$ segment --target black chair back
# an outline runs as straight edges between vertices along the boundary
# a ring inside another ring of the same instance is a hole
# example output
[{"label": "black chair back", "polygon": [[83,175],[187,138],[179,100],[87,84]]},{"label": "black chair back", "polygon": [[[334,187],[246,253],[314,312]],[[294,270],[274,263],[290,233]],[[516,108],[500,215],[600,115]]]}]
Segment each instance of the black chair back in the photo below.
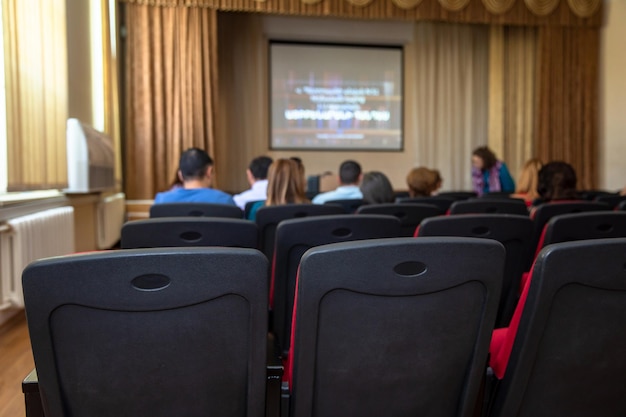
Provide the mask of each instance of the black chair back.
[{"label": "black chair back", "polygon": [[615,194],[611,192],[606,190],[581,190],[577,192],[578,199],[579,197],[581,200],[594,201],[597,197],[607,195],[611,195]]},{"label": "black chair back", "polygon": [[456,200],[466,200],[471,198],[475,198],[477,197],[477,193],[473,191],[444,191],[438,193],[437,196],[447,198],[452,198]]},{"label": "black chair back", "polygon": [[610,194],[606,195],[602,195],[598,196],[593,200],[602,203],[608,204],[612,209],[615,209],[621,202],[626,201],[626,196],[617,194]]},{"label": "black chair back", "polygon": [[211,415],[263,417],[265,412],[267,309],[267,259],[257,250],[237,248],[171,248],[101,252],[40,260],[27,267],[22,275],[27,319],[44,411],[46,417],[77,416],[103,417],[118,416],[151,416],[158,417]]},{"label": "black chair back", "polygon": [[302,204],[285,205],[262,207],[258,209],[255,221],[258,227],[259,233],[259,240],[258,247],[266,256],[270,261],[273,256],[276,228],[281,221],[290,219],[326,215],[345,214],[343,208],[332,205]]},{"label": "black chair back", "polygon": [[479,197],[485,199],[506,199],[504,200],[511,198],[511,193],[509,192],[499,191],[497,191],[492,192],[488,192]]},{"label": "black chair back", "polygon": [[528,216],[529,212],[524,200],[511,198],[507,199],[491,199],[477,198],[467,200],[454,202],[449,209],[449,214],[477,214],[481,213],[490,214],[506,214],[523,215]]},{"label": "black chair back", "polygon": [[243,218],[243,212],[239,207],[225,204],[201,203],[163,203],[150,206],[150,218],[163,217],[184,217],[188,216],[195,217],[216,217],[239,218]]},{"label": "black chair back", "polygon": [[276,241],[271,283],[271,299],[273,311],[273,329],[282,352],[287,354],[289,346],[291,330],[291,320],[297,272],[301,257],[304,252],[312,247],[326,244],[367,239],[397,237],[402,236],[402,230],[399,219],[385,215],[345,215],[336,215],[287,220],[281,222],[276,231]]},{"label": "black chair back", "polygon": [[[506,254],[502,286],[502,290],[496,322],[496,327],[503,327],[507,326],[513,314],[517,303],[521,277],[525,270],[531,238],[532,222],[528,216],[500,214],[470,214],[459,216],[447,216],[425,219],[419,227],[418,232],[418,237],[431,236],[457,236],[492,239],[498,241],[506,248]],[[484,262],[491,262],[486,258]]]},{"label": "black chair back", "polygon": [[411,237],[423,219],[444,214],[437,206],[429,204],[397,203],[388,203],[386,204],[372,204],[360,206],[357,210],[356,214],[374,214],[391,215],[396,217],[400,220],[403,231],[403,236]]},{"label": "black chair back", "polygon": [[344,213],[351,214],[355,213],[358,208],[363,205],[367,203],[362,199],[340,199],[338,200],[329,200],[324,203],[324,205],[330,205],[339,206],[343,208]]},{"label": "black chair back", "polygon": [[303,256],[298,281],[293,350],[290,356],[293,363],[291,417],[311,416],[311,409],[319,416],[360,416],[365,417],[434,415],[443,417],[472,416],[485,370],[488,347],[496,312],[505,252],[498,242],[482,239],[448,238],[417,238],[383,239],[327,245],[311,249]]},{"label": "black chair back", "polygon": [[168,217],[164,218],[157,218],[127,222],[123,225],[121,233],[121,249],[131,249],[165,247],[218,246],[234,247],[257,248],[258,236],[258,229],[255,223],[247,220],[226,218],[208,217],[193,218],[189,217]]},{"label": "black chair back", "polygon": [[318,175],[311,175],[307,177],[306,194],[307,198],[311,200],[312,199],[318,194],[319,194],[320,176]]},{"label": "black chair back", "polygon": [[403,198],[396,200],[396,203],[406,203],[429,204],[434,205],[438,207],[444,214],[456,200],[455,198],[438,196],[432,196],[430,197],[423,197]]},{"label": "black chair back", "polygon": [[526,270],[529,270],[535,256],[536,249],[538,246],[544,227],[551,218],[558,215],[594,211],[603,211],[610,210],[610,207],[604,203],[589,201],[568,201],[547,203],[537,206],[531,214],[531,218],[533,221],[533,228],[531,242],[531,249],[527,262]]},{"label": "black chair back", "polygon": [[626,333],[624,327],[626,314],[626,239],[601,239],[561,243],[544,248],[537,258],[507,367],[502,380],[497,385],[489,417],[554,416],[582,417],[593,416],[626,416],[626,398],[624,394],[624,380],[626,373]]},{"label": "black chair back", "polygon": [[598,212],[587,212],[559,215],[554,217],[547,223],[543,239],[540,245],[542,248],[550,244],[572,241],[581,240],[626,237],[626,213],[615,211],[602,211]]}]

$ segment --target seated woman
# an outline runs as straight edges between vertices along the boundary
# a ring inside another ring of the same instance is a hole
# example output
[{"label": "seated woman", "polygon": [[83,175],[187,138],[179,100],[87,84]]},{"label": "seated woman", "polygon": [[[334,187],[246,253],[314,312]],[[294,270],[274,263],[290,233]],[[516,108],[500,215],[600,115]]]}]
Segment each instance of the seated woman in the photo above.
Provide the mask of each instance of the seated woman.
[{"label": "seated woman", "polygon": [[408,174],[406,180],[409,190],[409,197],[427,197],[433,195],[441,187],[442,181],[439,171],[430,169],[425,167],[418,167],[412,169]]},{"label": "seated woman", "polygon": [[260,207],[290,204],[309,203],[305,193],[305,188],[306,182],[304,176],[304,170],[298,162],[292,159],[278,159],[271,164],[268,171],[268,176],[267,199],[254,204],[250,210],[248,219],[255,221],[256,217],[256,213]]},{"label": "seated woman", "polygon": [[554,161],[548,163],[542,167],[538,173],[537,191],[539,198],[533,201],[533,208],[540,204],[554,201],[573,200],[579,200],[576,189],[577,185],[577,177],[574,168],[568,163],[561,161]]},{"label": "seated woman", "polygon": [[393,188],[388,178],[381,172],[373,171],[364,174],[360,185],[360,189],[363,195],[363,199],[367,204],[394,203],[394,193]]},{"label": "seated woman", "polygon": [[515,192],[511,197],[522,199],[527,203],[527,207],[531,205],[533,201],[540,197],[537,191],[538,181],[538,174],[543,165],[542,161],[537,158],[530,158],[524,165],[520,174]]},{"label": "seated woman", "polygon": [[[570,164],[560,161],[554,161],[543,166],[538,174],[538,183],[537,190],[542,204],[561,200],[576,200],[576,186],[577,180],[575,171]],[[512,318],[508,327],[495,329],[493,333],[490,345],[490,364],[496,377],[500,379],[504,376],[521,316],[528,293],[532,275],[532,268],[526,280],[522,279],[522,291]]]},{"label": "seated woman", "polygon": [[474,150],[472,156],[472,176],[473,190],[480,196],[490,192],[504,192],[513,193],[515,190],[515,184],[505,163],[497,159],[495,154],[485,145]]}]

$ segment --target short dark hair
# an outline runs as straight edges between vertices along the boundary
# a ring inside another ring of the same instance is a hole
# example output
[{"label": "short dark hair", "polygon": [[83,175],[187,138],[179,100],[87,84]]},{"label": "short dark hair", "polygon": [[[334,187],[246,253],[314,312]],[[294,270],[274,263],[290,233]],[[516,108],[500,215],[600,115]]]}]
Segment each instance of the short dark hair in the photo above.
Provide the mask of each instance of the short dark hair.
[{"label": "short dark hair", "polygon": [[473,156],[474,155],[482,159],[483,163],[483,169],[488,170],[495,166],[497,162],[497,159],[493,151],[486,146],[476,148],[473,152]]},{"label": "short dark hair", "polygon": [[353,184],[357,183],[362,172],[360,164],[352,160],[348,160],[343,162],[340,166],[339,171],[339,176],[341,184]]},{"label": "short dark hair", "polygon": [[547,201],[553,200],[576,199],[576,195],[577,177],[574,168],[568,163],[561,161],[554,161],[546,164],[539,170],[538,177],[537,191],[541,198]]},{"label": "short dark hair", "polygon": [[250,163],[248,168],[253,176],[256,180],[262,180],[267,178],[268,170],[273,161],[272,158],[265,156],[260,156],[253,159]]},{"label": "short dark hair", "polygon": [[213,161],[209,155],[204,150],[197,148],[189,148],[182,153],[179,162],[179,169],[184,180],[189,180],[201,178],[204,176],[208,167],[213,165]]}]

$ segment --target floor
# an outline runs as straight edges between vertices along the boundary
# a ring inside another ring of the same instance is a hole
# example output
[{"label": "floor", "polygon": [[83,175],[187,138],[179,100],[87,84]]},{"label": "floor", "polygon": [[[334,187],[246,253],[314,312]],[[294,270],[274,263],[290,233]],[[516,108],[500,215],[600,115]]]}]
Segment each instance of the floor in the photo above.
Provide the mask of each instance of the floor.
[{"label": "floor", "polygon": [[21,388],[21,382],[24,378],[34,367],[34,362],[32,357],[30,341],[24,314],[21,312],[0,326],[0,417],[25,417],[24,397]]}]

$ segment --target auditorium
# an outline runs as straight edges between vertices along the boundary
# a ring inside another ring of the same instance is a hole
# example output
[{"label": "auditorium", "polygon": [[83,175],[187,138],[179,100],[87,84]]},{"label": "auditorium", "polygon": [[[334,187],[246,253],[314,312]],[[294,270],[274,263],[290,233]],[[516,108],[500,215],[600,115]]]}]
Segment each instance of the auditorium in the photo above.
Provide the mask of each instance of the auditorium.
[{"label": "auditorium", "polygon": [[626,416],[626,337],[621,320],[626,318],[626,154],[626,0],[3,0],[0,11],[0,378],[0,417],[211,415],[285,417],[316,416]]}]

